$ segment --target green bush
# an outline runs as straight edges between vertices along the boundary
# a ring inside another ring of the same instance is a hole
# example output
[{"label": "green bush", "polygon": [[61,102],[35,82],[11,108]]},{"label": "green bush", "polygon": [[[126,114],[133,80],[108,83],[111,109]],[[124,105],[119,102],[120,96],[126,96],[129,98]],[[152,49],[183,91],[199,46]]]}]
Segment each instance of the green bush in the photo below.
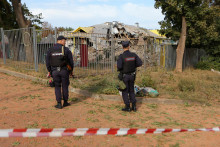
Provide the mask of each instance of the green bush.
[{"label": "green bush", "polygon": [[220,58],[218,57],[206,57],[202,58],[202,59],[196,66],[197,69],[208,70],[214,69],[220,71]]},{"label": "green bush", "polygon": [[191,91],[195,91],[195,85],[193,81],[186,79],[181,79],[178,84],[179,90],[184,92]]},{"label": "green bush", "polygon": [[156,89],[156,85],[154,79],[153,81],[151,77],[148,73],[148,75],[143,75],[141,78],[141,80],[139,84],[141,84],[138,86],[143,87],[151,87],[155,89]]}]

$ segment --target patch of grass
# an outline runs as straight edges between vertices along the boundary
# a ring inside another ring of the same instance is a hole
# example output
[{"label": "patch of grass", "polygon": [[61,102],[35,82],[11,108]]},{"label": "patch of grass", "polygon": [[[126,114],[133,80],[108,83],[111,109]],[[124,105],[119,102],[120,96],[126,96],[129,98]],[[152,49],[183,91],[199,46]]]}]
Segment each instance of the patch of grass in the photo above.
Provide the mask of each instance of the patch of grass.
[{"label": "patch of grass", "polygon": [[74,136],[74,140],[80,140],[84,138],[81,136]]},{"label": "patch of grass", "polygon": [[31,84],[36,85],[43,84],[38,80],[36,81],[32,81]]},{"label": "patch of grass", "polygon": [[192,80],[186,79],[181,79],[178,84],[179,90],[184,92],[193,91],[191,92],[195,91],[195,84]]},{"label": "patch of grass", "polygon": [[36,109],[36,111],[39,111],[47,109],[48,108],[40,108]]},{"label": "patch of grass", "polygon": [[152,116],[147,116],[146,118],[147,120],[151,120],[155,118]]},{"label": "patch of grass", "polygon": [[33,124],[26,125],[28,126],[25,128],[37,128],[39,126],[37,122],[36,122]]},{"label": "patch of grass", "polygon": [[128,124],[129,128],[137,128],[141,125],[136,124],[135,121],[129,121]]},{"label": "patch of grass", "polygon": [[9,107],[5,107],[5,106],[1,108],[1,110],[5,110]]},{"label": "patch of grass", "polygon": [[86,118],[87,121],[94,122],[99,122],[99,120],[97,119],[92,118],[88,117],[90,118]]},{"label": "patch of grass", "polygon": [[75,118],[71,121],[76,122],[80,120],[76,118]]},{"label": "patch of grass", "polygon": [[79,100],[79,98],[69,98],[69,101],[72,102],[78,102]]},{"label": "patch of grass", "polygon": [[22,114],[29,113],[27,111],[18,111],[18,114]]},{"label": "patch of grass", "polygon": [[35,99],[36,97],[40,97],[40,95],[32,95],[28,96],[32,99]]},{"label": "patch of grass", "polygon": [[156,104],[147,104],[147,107],[151,109],[157,109],[158,107],[158,105]]},{"label": "patch of grass", "polygon": [[126,116],[127,116],[129,112],[120,112],[121,115]]},{"label": "patch of grass", "polygon": [[18,98],[20,100],[27,99],[29,97],[27,96],[23,96]]},{"label": "patch of grass", "polygon": [[[167,71],[166,69],[157,67],[149,67],[146,71],[140,70],[137,74],[136,80],[135,84],[139,86],[149,86],[157,90],[160,94],[161,98],[183,99],[186,100],[198,102],[204,104],[215,104],[220,103],[220,79],[219,75],[211,71],[203,70],[186,69],[181,73],[177,73],[173,71]],[[117,79],[117,73],[112,74],[110,70],[104,71],[97,71],[90,68],[88,71],[81,68],[75,68],[77,78],[71,80],[71,86],[82,89],[88,90],[95,93],[104,94],[113,94],[120,95],[116,87]],[[39,64],[39,72],[35,72],[34,70],[25,70],[29,67],[33,68],[34,66],[32,64],[28,64],[24,62],[18,62],[10,60],[7,60],[7,67],[2,64],[2,68],[19,72],[23,73],[37,77],[46,78],[47,71],[44,64]],[[31,84],[36,84],[40,83],[38,80]],[[21,81],[21,78],[16,78],[15,81]],[[75,98],[73,101],[77,101]],[[103,74],[98,74],[101,72]],[[109,109],[114,109],[113,107]],[[20,99],[26,99],[25,98]]]},{"label": "patch of grass", "polygon": [[104,119],[109,120],[107,121],[112,121],[113,119],[111,116],[106,114],[105,116],[104,114]]},{"label": "patch of grass", "polygon": [[103,113],[104,111],[103,110],[99,108],[98,111],[98,112]]},{"label": "patch of grass", "polygon": [[149,73],[146,73],[142,75],[140,79],[140,80],[137,81],[137,84],[141,87],[151,87],[155,89],[156,89],[156,82],[154,81]]},{"label": "patch of grass", "polygon": [[169,145],[169,147],[180,147],[180,145],[181,144],[177,143],[173,145]]},{"label": "patch of grass", "polygon": [[164,122],[159,122],[156,121],[151,123],[151,124],[158,127],[166,126],[164,127],[171,126],[180,126],[184,124],[179,123],[176,121],[171,121],[167,122],[163,121]]},{"label": "patch of grass", "polygon": [[189,107],[194,106],[192,105],[187,102],[185,102],[184,105],[185,107]]},{"label": "patch of grass", "polygon": [[50,128],[50,125],[48,124],[43,124],[41,125],[45,128]]},{"label": "patch of grass", "polygon": [[13,142],[12,145],[13,146],[17,146],[21,144],[20,142],[16,141],[17,142]]},{"label": "patch of grass", "polygon": [[115,110],[121,110],[122,106],[120,105],[111,104],[111,105],[106,108],[108,109],[113,110],[117,109]]},{"label": "patch of grass", "polygon": [[96,114],[96,111],[92,110],[90,110],[86,113],[91,114]]},{"label": "patch of grass", "polygon": [[118,92],[117,87],[116,89],[118,79],[112,74],[105,74],[107,75],[103,75],[91,76],[91,77],[89,76],[83,79],[74,79],[71,83],[72,86],[75,87],[87,90],[91,92],[102,94],[118,94]]}]

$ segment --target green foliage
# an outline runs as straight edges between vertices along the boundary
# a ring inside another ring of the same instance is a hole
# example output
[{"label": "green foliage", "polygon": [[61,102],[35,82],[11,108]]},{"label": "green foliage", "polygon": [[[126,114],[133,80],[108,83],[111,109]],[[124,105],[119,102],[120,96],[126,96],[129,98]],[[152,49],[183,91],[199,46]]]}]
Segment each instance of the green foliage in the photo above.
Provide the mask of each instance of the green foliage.
[{"label": "green foliage", "polygon": [[38,27],[38,23],[40,25],[44,23],[40,20],[44,19],[42,17],[42,13],[36,15],[32,14],[32,11],[31,13],[25,3],[22,5],[22,11],[23,9],[24,16],[26,19],[31,21],[32,23],[32,25],[34,25]]},{"label": "green foliage", "polygon": [[220,71],[220,58],[218,57],[205,57],[202,59],[203,60],[199,62],[196,66],[196,68],[204,70],[209,70],[214,69]]},{"label": "green foliage", "polygon": [[164,20],[159,22],[161,26],[160,33],[165,35],[176,41],[179,39],[182,26],[182,17],[185,16],[187,25],[187,30],[186,47],[190,48],[194,47],[195,48],[201,48],[205,49],[211,55],[219,56],[220,52],[220,34],[219,36],[220,28],[220,9],[218,0],[211,1],[197,0],[155,0],[155,8],[161,8],[162,12],[165,16]]},{"label": "green foliage", "polygon": [[156,85],[155,82],[150,75],[151,74],[146,74],[141,77],[141,81],[139,82],[139,86],[142,87],[151,87],[155,89],[156,89]]},{"label": "green foliage", "polygon": [[194,82],[188,79],[181,79],[178,84],[179,90],[184,92],[191,91],[195,91],[195,86]]},{"label": "green foliage", "polygon": [[6,0],[1,0],[0,3],[0,28],[8,29],[17,28],[18,28],[18,25],[16,21],[16,17],[13,11],[12,5]]},{"label": "green foliage", "polygon": [[95,93],[104,94],[119,94],[118,89],[117,91],[117,86],[119,81],[116,77],[116,75],[113,75],[110,74],[106,75],[102,75],[91,77],[89,77],[85,79],[82,80],[84,81],[75,80],[75,81],[71,83],[73,87],[77,87],[83,89],[88,90]]},{"label": "green foliage", "polygon": [[[8,29],[12,29],[19,28],[18,23],[17,24],[16,18],[11,1],[3,0],[1,0],[0,3],[0,28]],[[41,13],[37,15],[33,15],[29,10],[25,3],[23,4],[22,5],[22,9],[25,19],[30,20],[33,26],[39,27],[38,25],[42,24],[42,15]]]}]

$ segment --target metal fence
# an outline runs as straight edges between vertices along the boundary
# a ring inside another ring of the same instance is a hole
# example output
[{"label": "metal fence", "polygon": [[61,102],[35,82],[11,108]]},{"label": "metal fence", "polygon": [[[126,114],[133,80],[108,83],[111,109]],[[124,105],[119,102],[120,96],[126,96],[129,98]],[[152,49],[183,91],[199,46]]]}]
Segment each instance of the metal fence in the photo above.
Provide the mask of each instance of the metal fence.
[{"label": "metal fence", "polygon": [[35,33],[34,28],[26,28],[22,29],[6,30],[1,29],[1,46],[2,50],[1,52],[4,64],[7,64],[14,67],[18,69],[33,70],[35,70],[37,66],[36,63],[36,59],[37,53],[36,53],[34,33]]},{"label": "metal fence", "polygon": [[[58,35],[63,35],[67,38],[66,45],[73,53],[74,67],[74,75],[79,77],[84,76],[109,73],[116,71],[116,62],[118,57],[123,51],[121,44],[122,39],[112,37],[111,34],[102,34],[86,33],[80,32],[76,33],[64,31],[58,31],[55,29],[41,30],[37,30],[33,27],[34,28],[30,28],[11,30],[5,30],[1,29],[0,38],[0,63],[15,67],[15,68],[23,70],[34,70],[40,72],[46,73],[47,72],[45,64],[47,50],[55,44],[57,40]],[[176,58],[176,46],[171,44],[167,42],[163,42],[159,41],[155,38],[148,37],[150,38],[140,40],[136,39],[131,40],[131,51],[136,53],[142,60],[144,64],[141,69],[145,69],[150,66],[160,66],[165,67],[172,70],[175,66]],[[190,50],[186,49],[184,56],[183,67],[192,66],[196,64],[199,60],[201,55],[198,53],[201,52],[197,49]]]}]

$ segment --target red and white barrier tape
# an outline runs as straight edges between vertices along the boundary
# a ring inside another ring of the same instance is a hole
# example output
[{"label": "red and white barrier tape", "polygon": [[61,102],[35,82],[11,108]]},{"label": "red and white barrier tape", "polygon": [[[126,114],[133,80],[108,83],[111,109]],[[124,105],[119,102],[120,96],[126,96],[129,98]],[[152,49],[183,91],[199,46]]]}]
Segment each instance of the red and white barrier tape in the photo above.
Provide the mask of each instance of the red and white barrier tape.
[{"label": "red and white barrier tape", "polygon": [[0,129],[0,137],[54,137],[73,136],[78,136],[97,135],[121,135],[138,134],[142,134],[155,133],[153,134],[160,133],[179,132],[185,132],[204,131],[220,132],[220,127],[216,127],[215,128],[211,128],[191,129],[142,129],[122,128],[71,128],[67,129],[65,128],[45,129]]}]

